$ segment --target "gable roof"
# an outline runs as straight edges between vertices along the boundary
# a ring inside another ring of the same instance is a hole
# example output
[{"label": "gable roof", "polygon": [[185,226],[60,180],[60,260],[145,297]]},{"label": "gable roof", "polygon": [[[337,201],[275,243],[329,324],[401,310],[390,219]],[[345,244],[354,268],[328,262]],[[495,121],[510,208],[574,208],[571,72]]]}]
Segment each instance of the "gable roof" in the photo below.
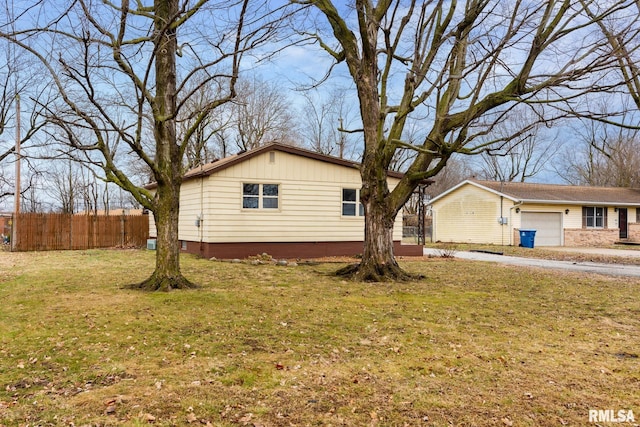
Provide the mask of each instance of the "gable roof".
[{"label": "gable roof", "polygon": [[640,189],[636,188],[604,187],[574,186],[551,184],[546,184],[511,182],[489,181],[471,179],[464,181],[442,194],[432,199],[432,203],[464,185],[473,185],[493,193],[510,199],[515,202],[557,204],[573,204],[578,205],[589,204],[635,206],[640,206]]},{"label": "gable roof", "polygon": [[[185,180],[195,177],[207,176],[264,153],[275,151],[287,153],[341,166],[358,169],[360,165],[359,163],[336,157],[325,155],[305,149],[289,145],[278,143],[272,143],[254,149],[236,154],[190,170],[185,175]],[[393,172],[388,172],[389,176],[393,176],[399,178],[403,176],[401,173]]]},{"label": "gable roof", "polygon": [[[186,172],[182,181],[208,176],[259,155],[273,151],[277,151],[295,155],[353,169],[359,170],[360,164],[352,161],[332,156],[325,155],[305,149],[289,145],[278,143],[272,143],[260,147],[223,158],[192,169]],[[404,174],[392,171],[387,171],[387,176],[401,179]],[[151,190],[156,187],[157,183],[150,183],[144,187]]]}]

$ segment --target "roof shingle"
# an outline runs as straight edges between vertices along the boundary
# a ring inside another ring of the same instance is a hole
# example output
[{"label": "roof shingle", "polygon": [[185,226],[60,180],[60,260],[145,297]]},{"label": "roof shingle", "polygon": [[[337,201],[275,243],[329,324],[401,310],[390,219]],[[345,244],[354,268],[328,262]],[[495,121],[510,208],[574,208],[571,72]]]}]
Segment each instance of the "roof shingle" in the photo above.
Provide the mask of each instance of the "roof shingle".
[{"label": "roof shingle", "polygon": [[526,202],[571,203],[577,204],[586,203],[614,205],[640,205],[640,189],[636,188],[597,187],[577,186],[513,182],[486,181],[471,179],[472,182],[518,200]]}]

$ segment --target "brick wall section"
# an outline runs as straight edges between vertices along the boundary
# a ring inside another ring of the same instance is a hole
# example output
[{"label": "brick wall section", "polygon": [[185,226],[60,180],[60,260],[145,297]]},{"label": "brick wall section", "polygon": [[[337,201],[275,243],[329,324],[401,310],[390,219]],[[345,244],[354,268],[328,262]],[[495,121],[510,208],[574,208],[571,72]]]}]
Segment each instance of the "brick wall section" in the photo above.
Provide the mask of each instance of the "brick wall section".
[{"label": "brick wall section", "polygon": [[635,242],[640,242],[640,223],[629,223],[628,226],[628,240]]},{"label": "brick wall section", "polygon": [[604,246],[611,245],[618,241],[619,241],[619,229],[616,228],[612,229],[564,229],[564,246]]}]

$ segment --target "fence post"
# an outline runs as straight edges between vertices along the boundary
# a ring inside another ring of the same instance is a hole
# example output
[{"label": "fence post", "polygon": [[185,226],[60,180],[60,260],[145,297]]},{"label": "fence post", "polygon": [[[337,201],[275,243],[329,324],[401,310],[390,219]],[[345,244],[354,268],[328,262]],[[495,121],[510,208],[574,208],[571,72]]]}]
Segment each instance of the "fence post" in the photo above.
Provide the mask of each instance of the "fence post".
[{"label": "fence post", "polygon": [[126,235],[125,224],[126,218],[125,220],[125,215],[124,208],[121,215],[121,222],[120,220],[121,230],[121,247],[124,248],[125,246]]},{"label": "fence post", "polygon": [[10,226],[11,224],[10,234],[10,238],[9,236],[10,242],[10,251],[15,251],[15,238],[17,233],[15,231],[15,214],[11,214],[11,221]]}]

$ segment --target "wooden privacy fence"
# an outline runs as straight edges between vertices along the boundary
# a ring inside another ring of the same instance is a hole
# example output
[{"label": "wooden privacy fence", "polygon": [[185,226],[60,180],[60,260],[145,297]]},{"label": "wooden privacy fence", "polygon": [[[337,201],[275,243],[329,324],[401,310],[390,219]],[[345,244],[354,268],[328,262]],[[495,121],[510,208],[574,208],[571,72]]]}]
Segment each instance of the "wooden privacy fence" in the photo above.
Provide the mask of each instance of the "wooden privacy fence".
[{"label": "wooden privacy fence", "polygon": [[22,213],[13,218],[13,225],[17,231],[17,236],[11,247],[13,251],[79,250],[83,249],[113,247],[140,247],[145,246],[149,233],[149,224],[148,215],[114,215],[104,216],[80,214]]}]

